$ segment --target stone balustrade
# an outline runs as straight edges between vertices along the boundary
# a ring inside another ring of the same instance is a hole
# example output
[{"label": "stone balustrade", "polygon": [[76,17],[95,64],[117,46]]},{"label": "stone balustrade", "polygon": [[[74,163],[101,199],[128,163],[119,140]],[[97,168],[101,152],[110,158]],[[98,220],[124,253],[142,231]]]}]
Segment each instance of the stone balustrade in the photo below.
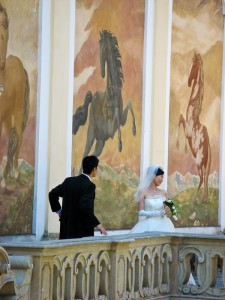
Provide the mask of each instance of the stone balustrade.
[{"label": "stone balustrade", "polygon": [[[0,299],[4,294],[6,283],[14,283],[14,296],[11,292],[9,299],[52,300],[83,299],[87,300],[96,299],[102,300],[143,299],[225,299],[225,274],[224,270],[225,240],[224,235],[196,235],[160,233],[142,233],[144,234],[110,236],[106,237],[94,237],[70,240],[61,240],[41,241],[22,243],[4,243],[0,249]],[[189,283],[192,268],[195,284]]]},{"label": "stone balustrade", "polygon": [[7,252],[0,246],[0,300],[19,299],[31,299],[29,296],[29,292],[32,274],[33,265],[32,264],[32,257],[29,255],[16,255],[8,256]]}]

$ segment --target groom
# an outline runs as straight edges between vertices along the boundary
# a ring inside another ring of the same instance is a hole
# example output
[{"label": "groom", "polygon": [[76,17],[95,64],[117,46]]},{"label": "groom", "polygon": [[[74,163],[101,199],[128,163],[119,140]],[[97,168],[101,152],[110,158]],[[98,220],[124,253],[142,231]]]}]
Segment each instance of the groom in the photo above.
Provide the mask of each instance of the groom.
[{"label": "groom", "polygon": [[[94,228],[97,227],[103,235],[107,235],[107,232],[94,214],[95,184],[90,180],[97,175],[97,169],[99,161],[96,156],[87,156],[83,158],[82,165],[83,172],[80,176],[66,178],[63,183],[52,189],[49,193],[49,200],[52,211],[58,213],[60,218],[60,233],[59,238],[64,239],[79,238],[83,237],[94,236]],[[59,202],[59,197],[62,197],[62,208]]]}]

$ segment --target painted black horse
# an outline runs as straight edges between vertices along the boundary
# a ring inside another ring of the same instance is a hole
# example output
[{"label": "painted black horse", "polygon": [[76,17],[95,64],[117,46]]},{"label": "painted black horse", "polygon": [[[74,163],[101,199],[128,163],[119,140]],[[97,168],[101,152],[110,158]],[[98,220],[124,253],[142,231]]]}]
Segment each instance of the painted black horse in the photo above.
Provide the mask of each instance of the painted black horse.
[{"label": "painted black horse", "polygon": [[118,132],[118,150],[122,152],[122,144],[121,129],[120,127],[126,124],[128,112],[130,110],[132,117],[132,127],[133,135],[136,136],[136,131],[135,118],[131,101],[129,101],[125,109],[123,109],[122,86],[123,88],[123,74],[121,60],[121,56],[119,50],[117,38],[108,31],[104,29],[100,34],[100,39],[99,43],[100,51],[100,57],[101,75],[103,79],[105,76],[105,69],[107,65],[107,85],[105,91],[97,91],[93,96],[90,90],[88,91],[85,97],[84,104],[78,108],[73,116],[73,133],[75,136],[80,126],[86,123],[88,115],[88,108],[90,103],[89,122],[85,150],[83,156],[84,157],[88,155],[95,140],[96,140],[96,143],[93,155],[100,156],[104,147],[105,143],[110,137],[112,140],[117,130]]}]

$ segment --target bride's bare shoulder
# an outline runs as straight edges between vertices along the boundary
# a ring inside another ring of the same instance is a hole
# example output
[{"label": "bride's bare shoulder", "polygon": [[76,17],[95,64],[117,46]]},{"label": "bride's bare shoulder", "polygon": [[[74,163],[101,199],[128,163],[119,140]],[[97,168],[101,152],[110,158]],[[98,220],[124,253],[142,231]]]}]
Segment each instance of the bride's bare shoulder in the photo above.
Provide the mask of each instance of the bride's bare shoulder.
[{"label": "bride's bare shoulder", "polygon": [[145,198],[147,193],[147,189],[142,189],[141,191],[140,189],[139,195],[143,198]]}]

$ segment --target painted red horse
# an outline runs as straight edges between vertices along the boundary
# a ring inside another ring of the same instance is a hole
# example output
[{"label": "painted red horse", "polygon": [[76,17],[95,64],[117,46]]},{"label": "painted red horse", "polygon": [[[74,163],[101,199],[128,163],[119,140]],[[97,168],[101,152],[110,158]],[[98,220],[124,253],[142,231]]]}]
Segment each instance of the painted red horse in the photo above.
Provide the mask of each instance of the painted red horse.
[{"label": "painted red horse", "polygon": [[2,128],[4,127],[8,140],[7,151],[7,160],[1,181],[1,187],[6,188],[6,178],[12,173],[16,179],[19,178],[18,157],[23,137],[23,133],[27,123],[29,108],[29,97],[30,89],[28,75],[21,61],[18,57],[11,55],[7,57],[7,49],[9,34],[9,19],[5,8],[0,3],[0,81],[1,90],[0,97],[0,138],[1,140]]},{"label": "painted red horse", "polygon": [[[208,196],[208,179],[210,170],[211,158],[211,152],[209,138],[207,128],[200,123],[199,117],[202,110],[202,103],[204,95],[204,82],[203,63],[200,53],[195,52],[192,60],[192,64],[190,72],[188,79],[188,86],[191,87],[191,92],[186,112],[186,120],[182,114],[180,115],[177,133],[177,143],[176,145],[179,149],[178,133],[181,124],[184,130],[185,136],[188,141],[192,155],[194,156],[196,162],[199,178],[199,183],[193,199],[194,204],[197,198],[198,193],[203,183],[204,183],[204,192],[202,196],[202,201],[206,201]],[[187,152],[186,141],[185,142],[185,152]]]}]

